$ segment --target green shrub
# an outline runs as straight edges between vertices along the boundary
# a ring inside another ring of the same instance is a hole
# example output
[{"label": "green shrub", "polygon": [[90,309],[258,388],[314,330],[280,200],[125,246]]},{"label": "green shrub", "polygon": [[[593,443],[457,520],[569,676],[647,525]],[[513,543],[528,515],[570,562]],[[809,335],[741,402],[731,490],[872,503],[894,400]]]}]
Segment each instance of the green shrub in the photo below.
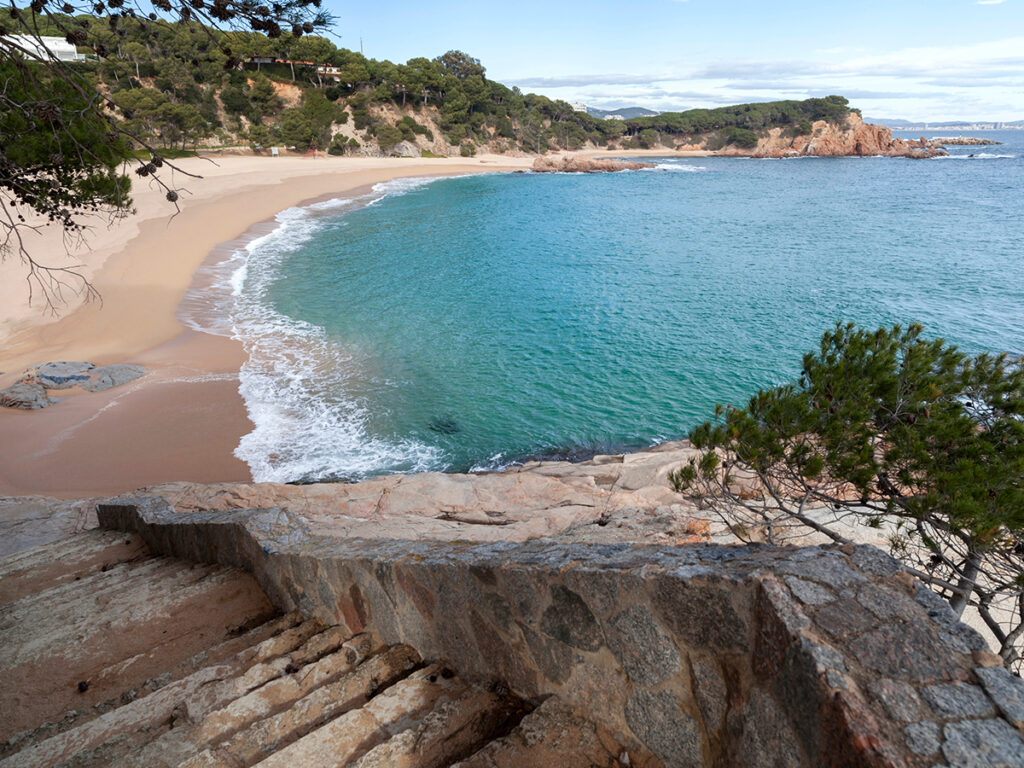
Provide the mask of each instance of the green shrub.
[{"label": "green shrub", "polygon": [[743,128],[731,128],[726,135],[726,144],[735,146],[746,149],[751,149],[757,146],[758,142],[758,136],[751,130]]},{"label": "green shrub", "polygon": [[376,138],[381,150],[385,151],[392,148],[403,140],[403,135],[399,128],[386,124],[376,127],[375,132]]}]

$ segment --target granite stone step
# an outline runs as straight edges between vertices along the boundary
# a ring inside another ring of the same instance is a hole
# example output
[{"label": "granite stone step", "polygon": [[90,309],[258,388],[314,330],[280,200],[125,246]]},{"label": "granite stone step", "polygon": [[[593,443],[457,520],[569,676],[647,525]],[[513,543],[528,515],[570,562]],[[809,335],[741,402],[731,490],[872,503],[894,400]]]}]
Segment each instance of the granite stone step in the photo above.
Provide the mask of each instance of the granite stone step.
[{"label": "granite stone step", "polygon": [[[285,655],[255,664],[232,680],[216,683],[203,690],[201,696],[193,696],[182,703],[172,716],[171,728],[150,727],[127,749],[114,747],[101,750],[89,757],[88,764],[110,768],[171,768],[191,758],[209,742],[200,732],[198,716],[212,696],[232,695],[270,672],[285,670],[282,675],[245,692],[215,711],[220,712],[232,707],[235,714],[244,718],[255,719],[261,716],[260,710],[252,705],[265,703],[271,691],[283,682],[295,678],[308,680],[310,686],[315,686],[331,675],[331,666],[339,666],[338,657],[351,661],[358,656],[357,650],[350,650],[339,644],[346,635],[334,628],[328,628],[313,635]],[[317,622],[305,622],[290,629],[291,643],[307,634],[309,627],[318,628]],[[255,660],[259,651],[267,652],[270,644],[262,642],[244,657]],[[87,764],[79,759],[79,765]]]},{"label": "granite stone step", "polygon": [[303,622],[257,644],[250,653],[238,656],[224,663],[207,666],[148,695],[134,700],[89,721],[22,750],[0,762],[0,768],[14,768],[56,765],[75,758],[75,765],[109,766],[158,739],[166,732],[198,720],[205,714],[283,674],[293,664],[288,652],[297,649],[324,627],[314,620]]},{"label": "granite stone step", "polygon": [[446,672],[441,665],[431,665],[410,675],[372,698],[362,706],[339,716],[286,747],[272,754],[257,764],[261,768],[292,768],[297,765],[306,768],[342,768],[375,746],[402,731],[416,726],[425,714],[429,712],[442,697],[454,698],[465,692],[467,686],[455,676]]},{"label": "granite stone step", "polygon": [[72,537],[76,544],[56,543],[0,559],[0,568],[8,575],[1,580],[10,600],[0,606],[0,707],[0,758],[110,710],[109,702],[130,700],[198,669],[188,660],[228,642],[228,646],[210,657],[205,663],[220,662],[239,650],[240,644],[229,642],[278,614],[251,576],[236,568],[212,565],[199,566],[175,559],[151,557],[127,536],[93,532]]},{"label": "granite stone step", "polygon": [[544,701],[505,736],[492,741],[468,758],[454,764],[451,768],[526,768],[530,766],[557,766],[561,768],[621,768],[620,756],[624,753],[615,741],[589,720],[553,696]]},{"label": "granite stone step", "polygon": [[321,658],[300,667],[295,660],[298,654],[291,655],[297,670],[270,682],[230,702],[225,706],[207,714],[196,731],[195,740],[198,745],[207,746],[224,740],[252,724],[284,709],[311,692],[353,670],[373,648],[373,640],[368,636],[359,636],[343,643],[338,650],[328,653]]},{"label": "granite stone step", "polygon": [[140,536],[108,531],[91,531],[10,555],[0,560],[0,606],[29,594],[35,594],[63,582],[77,580],[103,568],[149,556],[148,549]]},{"label": "granite stone step", "polygon": [[254,657],[259,644],[301,622],[300,614],[292,613],[259,624],[249,629],[240,626],[234,635],[216,646],[206,649],[183,661],[171,669],[147,680],[137,688],[122,691],[116,696],[86,709],[68,710],[57,722],[48,722],[18,734],[9,741],[6,749],[0,752],[0,759],[10,753],[26,749],[57,734],[74,728],[105,713],[118,708],[135,699],[144,697],[205,667],[220,664],[236,657],[239,670],[248,665]]},{"label": "granite stone step", "polygon": [[355,669],[332,682],[325,684],[275,714],[254,722],[228,739],[208,747],[198,754],[182,763],[181,768],[236,768],[253,765],[287,747],[334,719],[361,706],[378,692],[402,679],[420,663],[419,655],[409,646],[394,646],[361,662]]},{"label": "granite stone step", "polygon": [[498,693],[477,687],[471,687],[455,698],[442,697],[416,728],[407,728],[371,750],[351,764],[351,768],[440,768],[475,752],[492,739],[509,730],[525,712],[525,704],[511,695]]}]

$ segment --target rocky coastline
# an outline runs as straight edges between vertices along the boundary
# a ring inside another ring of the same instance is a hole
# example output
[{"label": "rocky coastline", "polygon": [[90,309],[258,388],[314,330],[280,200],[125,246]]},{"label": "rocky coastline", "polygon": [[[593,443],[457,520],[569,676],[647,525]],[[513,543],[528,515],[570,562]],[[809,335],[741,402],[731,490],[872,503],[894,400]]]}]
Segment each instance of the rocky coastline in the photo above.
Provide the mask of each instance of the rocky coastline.
[{"label": "rocky coastline", "polygon": [[844,123],[837,124],[820,121],[814,123],[811,133],[794,137],[786,136],[784,129],[776,128],[769,131],[769,135],[760,139],[757,146],[751,150],[735,150],[728,147],[717,154],[744,156],[759,158],[781,158],[807,156],[828,157],[867,156],[902,157],[914,159],[925,159],[948,154],[940,147],[925,140],[894,138],[891,129],[883,126],[865,123],[857,113],[851,113]]},{"label": "rocky coastline", "polygon": [[630,170],[638,170],[655,167],[652,163],[636,161],[627,161],[610,158],[592,158],[571,156],[555,157],[539,156],[533,161],[532,170],[539,173],[591,173],[614,172]]},{"label": "rocky coastline", "polygon": [[983,138],[959,136],[960,137],[934,137],[929,140],[931,144],[939,146],[945,145],[952,146],[991,146],[1002,145],[1003,142]]}]

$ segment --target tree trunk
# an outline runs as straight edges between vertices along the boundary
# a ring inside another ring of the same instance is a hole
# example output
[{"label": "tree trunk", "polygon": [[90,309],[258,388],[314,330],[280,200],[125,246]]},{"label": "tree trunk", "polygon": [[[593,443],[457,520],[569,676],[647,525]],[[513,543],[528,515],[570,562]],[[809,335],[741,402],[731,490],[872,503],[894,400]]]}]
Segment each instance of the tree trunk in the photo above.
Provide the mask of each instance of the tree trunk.
[{"label": "tree trunk", "polygon": [[950,599],[950,605],[959,619],[962,615],[970,598],[980,570],[980,554],[972,548],[969,551],[963,567],[963,571],[957,583],[957,591]]}]

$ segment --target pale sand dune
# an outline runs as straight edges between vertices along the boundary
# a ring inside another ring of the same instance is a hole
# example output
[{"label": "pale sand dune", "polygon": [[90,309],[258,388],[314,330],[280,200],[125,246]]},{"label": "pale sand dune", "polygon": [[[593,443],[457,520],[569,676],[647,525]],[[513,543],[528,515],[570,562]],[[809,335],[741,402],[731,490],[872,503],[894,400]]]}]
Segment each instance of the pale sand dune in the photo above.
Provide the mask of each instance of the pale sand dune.
[{"label": "pale sand dune", "polygon": [[181,169],[204,176],[198,180],[175,174],[176,186],[184,187],[177,216],[159,188],[140,179],[135,186],[136,214],[108,229],[103,222],[89,235],[87,244],[68,257],[56,232],[32,238],[33,253],[54,265],[80,263],[101,294],[103,301],[68,307],[57,319],[44,314],[39,305],[28,307],[22,266],[13,258],[0,265],[0,388],[9,385],[29,366],[49,360],[86,360],[100,365],[124,362],[144,364],[150,372],[133,384],[100,393],[73,391],[54,393],[64,401],[41,412],[0,411],[0,495],[41,494],[64,497],[116,493],[156,482],[178,480],[249,480],[248,468],[231,454],[240,436],[250,428],[237,387],[237,371],[244,357],[238,342],[185,330],[174,314],[197,269],[216,246],[237,237],[286,208],[317,198],[358,194],[376,183],[404,176],[453,175],[529,167],[530,159],[484,156],[468,159],[225,157],[212,162],[196,158],[180,161]]}]

